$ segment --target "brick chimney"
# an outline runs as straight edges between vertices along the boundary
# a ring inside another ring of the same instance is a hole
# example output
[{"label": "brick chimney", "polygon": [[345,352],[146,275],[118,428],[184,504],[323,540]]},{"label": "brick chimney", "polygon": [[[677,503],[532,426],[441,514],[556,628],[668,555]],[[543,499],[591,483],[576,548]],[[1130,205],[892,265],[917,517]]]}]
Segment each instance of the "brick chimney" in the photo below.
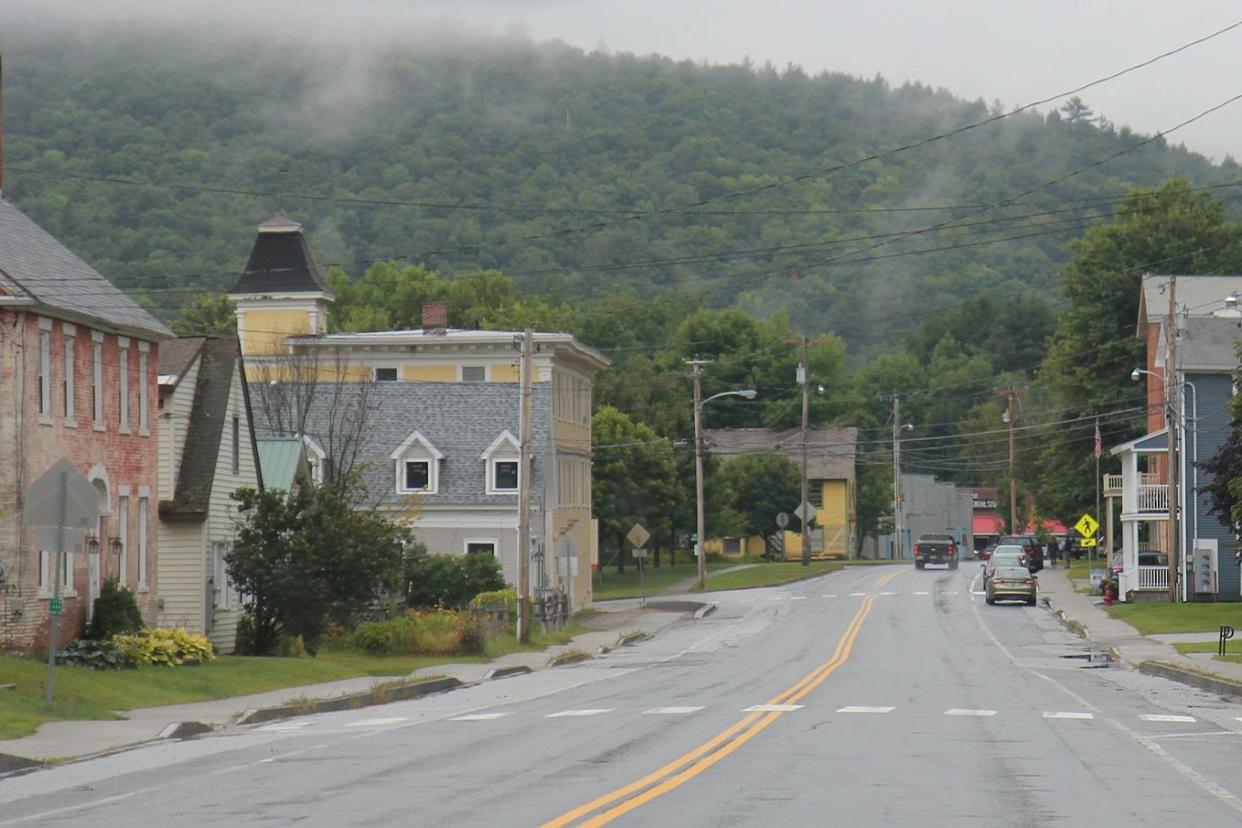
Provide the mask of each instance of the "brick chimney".
[{"label": "brick chimney", "polygon": [[446,333],[447,323],[447,301],[430,301],[422,303],[421,310],[422,329],[424,333],[442,335]]}]

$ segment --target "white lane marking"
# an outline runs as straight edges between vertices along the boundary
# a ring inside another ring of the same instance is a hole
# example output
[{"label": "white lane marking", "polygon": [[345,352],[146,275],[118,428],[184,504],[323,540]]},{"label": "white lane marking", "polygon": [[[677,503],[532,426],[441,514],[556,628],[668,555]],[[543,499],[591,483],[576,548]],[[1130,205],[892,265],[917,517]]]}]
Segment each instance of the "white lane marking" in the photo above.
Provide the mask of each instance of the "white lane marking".
[{"label": "white lane marking", "polygon": [[899,594],[896,592],[880,592],[879,595],[882,596],[893,596]]},{"label": "white lane marking", "polygon": [[53,816],[85,810],[128,799],[139,793],[150,791],[155,789],[149,788],[138,791],[134,791],[89,802],[28,815],[0,822],[0,826],[12,825]]},{"label": "white lane marking", "polygon": [[930,594],[929,592],[925,591],[916,591],[912,593],[913,595],[926,596]]},{"label": "white lane marking", "polygon": [[1177,723],[1193,723],[1197,721],[1193,716],[1163,714],[1143,714],[1138,717],[1144,721],[1154,722]]},{"label": "white lane marking", "polygon": [[885,714],[890,712],[896,708],[889,706],[848,706],[837,709],[836,713],[859,714]]},{"label": "white lane marking", "polygon": [[296,731],[311,725],[312,721],[300,721],[298,722],[288,722],[276,724],[272,724],[259,727],[258,730],[269,732],[287,732]]},{"label": "white lane marking", "polygon": [[820,597],[827,598],[834,598],[838,597],[838,594],[824,594]]},{"label": "white lane marking", "polygon": [[[1124,734],[1162,760],[1184,777],[1226,806],[1242,815],[1242,800],[1230,791],[1169,753],[1156,741],[1132,729],[1115,717],[1105,717],[1105,723],[1117,731]],[[971,603],[978,626],[1003,655],[1016,667],[1052,685],[1081,705],[1103,715],[1104,711],[1056,679],[1028,666],[1020,665],[1014,655],[996,636],[989,625],[984,622],[982,614],[977,603]]]},{"label": "white lane marking", "polygon": [[644,711],[644,715],[685,715],[695,713],[705,708],[702,706],[672,706],[668,707],[660,707]]},{"label": "white lane marking", "polygon": [[1045,712],[1042,714],[1044,719],[1062,719],[1089,720],[1095,719],[1093,713],[1077,712]]},{"label": "white lane marking", "polygon": [[850,597],[863,597],[869,594],[869,593],[862,592],[858,592],[856,593],[849,593]]},{"label": "white lane marking", "polygon": [[502,712],[493,712],[491,713],[479,713],[462,715],[450,718],[449,721],[489,721],[499,719],[509,714]]},{"label": "white lane marking", "polygon": [[957,595],[960,593],[957,591],[943,591],[939,594],[948,595]]},{"label": "white lane marking", "polygon": [[1217,736],[1242,736],[1242,732],[1238,731],[1223,730],[1221,731],[1195,732],[1174,733],[1153,735],[1148,738],[1155,739],[1182,738]]},{"label": "white lane marking", "polygon": [[392,717],[390,718],[379,718],[347,723],[343,726],[353,728],[382,727],[402,723],[409,720],[404,717]]},{"label": "white lane marking", "polygon": [[551,714],[547,714],[545,718],[580,717],[586,717],[600,715],[613,711],[611,709],[572,709]]},{"label": "white lane marking", "polygon": [[791,596],[790,600],[806,600],[808,596]]},{"label": "white lane marking", "polygon": [[791,704],[759,704],[743,709],[743,712],[791,712],[800,709],[803,705]]},{"label": "white lane marking", "polygon": [[989,717],[996,715],[997,710],[973,709],[963,709],[954,708],[945,711],[943,715],[952,716]]}]

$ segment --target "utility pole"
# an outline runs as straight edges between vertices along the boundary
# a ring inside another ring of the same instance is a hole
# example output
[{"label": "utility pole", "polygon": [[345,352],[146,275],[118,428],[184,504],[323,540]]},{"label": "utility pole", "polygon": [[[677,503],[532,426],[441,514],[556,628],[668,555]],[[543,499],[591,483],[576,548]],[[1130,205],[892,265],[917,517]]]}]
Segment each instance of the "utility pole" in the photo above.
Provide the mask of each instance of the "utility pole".
[{"label": "utility pole", "polygon": [[[1100,490],[1101,486],[1100,461],[1102,450],[1099,446],[1100,437],[1099,420],[1097,415],[1095,422],[1095,429],[1093,437],[1093,452],[1095,463],[1095,511],[1094,516],[1098,521],[1101,516]],[[1089,559],[1094,559],[1098,553],[1097,547],[1090,547]],[[1108,564],[1108,557],[1111,553],[1111,549],[1105,551],[1105,563]]]},{"label": "utility pole", "polygon": [[810,517],[808,490],[808,436],[809,414],[809,346],[807,337],[802,336],[802,359],[798,372],[798,380],[802,386],[801,456],[801,497],[800,508],[803,513],[801,519],[801,566],[809,566],[811,558],[809,525]]},{"label": "utility pole", "polygon": [[904,560],[903,547],[902,510],[901,477],[900,444],[900,434],[901,426],[900,417],[899,396],[894,393],[892,397],[893,445],[893,493],[894,515],[894,543],[893,554],[894,560]]},{"label": "utility pole", "polygon": [[1011,385],[1006,393],[1007,399],[1008,449],[1009,471],[1010,505],[1010,534],[1017,534],[1022,531],[1018,526],[1018,519],[1016,489],[1015,462],[1015,417],[1014,402],[1015,394],[1014,387]]},{"label": "utility pole", "polygon": [[1169,449],[1168,458],[1168,519],[1170,546],[1168,557],[1168,594],[1170,602],[1176,602],[1178,594],[1177,580],[1180,554],[1180,537],[1179,514],[1181,456],[1178,436],[1181,422],[1173,422],[1179,417],[1176,402],[1181,393],[1177,365],[1176,276],[1171,275],[1169,281],[1169,293],[1168,316],[1166,327],[1166,357],[1164,371],[1165,409],[1166,430]]},{"label": "utility pole", "polygon": [[520,451],[518,505],[518,600],[517,639],[523,643],[529,641],[531,605],[530,562],[530,507],[533,357],[533,333],[531,327],[526,327],[522,339],[521,372],[520,435],[519,439]]},{"label": "utility pole", "polygon": [[697,558],[697,573],[698,585],[701,590],[705,587],[706,571],[704,548],[705,536],[705,524],[703,454],[703,443],[701,429],[701,411],[702,407],[701,388],[701,367],[707,362],[696,358],[689,361],[693,368],[693,398],[696,482],[696,531],[695,554]]}]

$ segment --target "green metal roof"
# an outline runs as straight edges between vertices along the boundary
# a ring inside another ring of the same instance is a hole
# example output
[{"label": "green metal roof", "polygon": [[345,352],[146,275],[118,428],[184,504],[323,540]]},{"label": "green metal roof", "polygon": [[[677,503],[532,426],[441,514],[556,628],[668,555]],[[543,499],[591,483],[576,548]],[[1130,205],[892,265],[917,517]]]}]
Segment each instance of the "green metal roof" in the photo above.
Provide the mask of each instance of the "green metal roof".
[{"label": "green metal roof", "polygon": [[299,475],[306,472],[305,445],[299,437],[270,437],[256,439],[260,468],[265,488],[290,491]]}]

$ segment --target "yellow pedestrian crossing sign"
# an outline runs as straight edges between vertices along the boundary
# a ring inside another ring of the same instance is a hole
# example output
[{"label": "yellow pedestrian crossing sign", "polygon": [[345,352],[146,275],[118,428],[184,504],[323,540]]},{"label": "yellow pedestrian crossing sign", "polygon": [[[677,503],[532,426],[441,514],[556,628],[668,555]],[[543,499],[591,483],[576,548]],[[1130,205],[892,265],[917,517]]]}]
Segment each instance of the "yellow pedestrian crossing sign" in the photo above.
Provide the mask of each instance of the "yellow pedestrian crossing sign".
[{"label": "yellow pedestrian crossing sign", "polygon": [[[1084,513],[1074,527],[1084,539],[1083,546],[1093,546],[1096,532],[1099,528],[1098,522],[1088,513]],[[1085,540],[1092,540],[1090,544],[1086,543]]]}]

